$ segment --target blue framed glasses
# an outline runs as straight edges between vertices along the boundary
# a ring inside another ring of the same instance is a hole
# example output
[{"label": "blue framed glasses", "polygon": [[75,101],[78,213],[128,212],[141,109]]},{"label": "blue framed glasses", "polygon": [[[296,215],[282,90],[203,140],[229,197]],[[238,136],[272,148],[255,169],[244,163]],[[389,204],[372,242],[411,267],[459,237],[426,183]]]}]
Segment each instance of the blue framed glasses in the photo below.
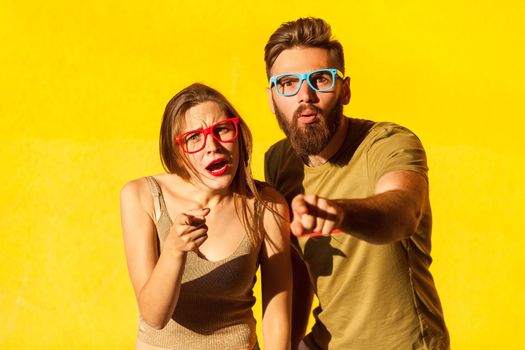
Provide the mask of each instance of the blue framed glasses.
[{"label": "blue framed glasses", "polygon": [[212,125],[210,127],[203,129],[198,129],[186,132],[177,136],[176,139],[177,142],[185,153],[195,153],[201,151],[206,145],[207,136],[210,135],[216,140],[221,143],[232,142],[238,137],[238,128],[239,118],[228,118]]},{"label": "blue framed glasses", "polygon": [[344,80],[344,75],[337,69],[329,68],[331,69],[321,69],[302,74],[286,73],[273,76],[269,79],[270,89],[275,86],[276,91],[283,96],[292,96],[298,93],[304,80],[306,80],[310,88],[318,92],[326,92],[334,89],[336,77]]}]

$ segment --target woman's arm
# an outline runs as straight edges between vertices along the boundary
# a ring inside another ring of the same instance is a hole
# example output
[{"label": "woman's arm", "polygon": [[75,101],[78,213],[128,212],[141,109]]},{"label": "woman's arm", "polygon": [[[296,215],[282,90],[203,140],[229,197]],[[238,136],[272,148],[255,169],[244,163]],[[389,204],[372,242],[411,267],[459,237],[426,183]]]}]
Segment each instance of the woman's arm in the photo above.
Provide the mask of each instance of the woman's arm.
[{"label": "woman's arm", "polygon": [[162,254],[157,255],[157,242],[155,225],[153,220],[152,197],[145,179],[139,179],[126,184],[121,192],[121,220],[128,271],[136,296],[140,314],[145,321],[155,329],[162,329],[170,319],[177,303],[187,251],[195,249],[205,241],[207,229],[204,217],[210,210],[204,209],[188,215],[183,214],[177,217],[166,240]]},{"label": "woman's arm", "polygon": [[296,350],[305,336],[310,316],[314,293],[306,265],[295,249],[291,249],[291,258],[293,278],[292,309],[292,313],[291,346],[292,350]]},{"label": "woman's arm", "polygon": [[275,211],[265,210],[264,219],[265,238],[262,246],[261,263],[262,302],[263,306],[263,336],[265,348],[270,350],[279,349],[290,349],[291,307],[291,300],[292,278],[290,256],[290,246],[289,213],[287,204],[284,198],[274,189],[267,187],[262,190],[263,197]]}]

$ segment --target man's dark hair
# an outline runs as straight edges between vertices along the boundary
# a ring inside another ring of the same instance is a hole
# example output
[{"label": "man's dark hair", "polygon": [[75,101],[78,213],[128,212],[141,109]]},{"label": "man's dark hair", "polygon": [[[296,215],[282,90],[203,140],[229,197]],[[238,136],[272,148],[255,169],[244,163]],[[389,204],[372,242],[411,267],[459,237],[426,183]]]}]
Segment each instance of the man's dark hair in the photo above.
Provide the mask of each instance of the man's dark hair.
[{"label": "man's dark hair", "polygon": [[344,74],[344,58],[343,47],[337,40],[333,38],[330,25],[323,20],[318,18],[309,17],[307,18],[300,18],[295,21],[285,22],[271,35],[265,47],[265,60],[267,77],[270,78],[270,71],[277,58],[284,50],[296,47],[305,47],[322,48],[328,50],[336,68]]}]

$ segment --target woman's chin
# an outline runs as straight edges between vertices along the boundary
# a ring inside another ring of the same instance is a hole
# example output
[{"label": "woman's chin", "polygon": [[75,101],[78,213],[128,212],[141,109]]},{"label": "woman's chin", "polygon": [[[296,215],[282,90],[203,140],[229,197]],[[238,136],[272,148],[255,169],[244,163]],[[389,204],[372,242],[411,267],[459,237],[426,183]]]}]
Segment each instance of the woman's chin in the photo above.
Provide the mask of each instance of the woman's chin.
[{"label": "woman's chin", "polygon": [[200,183],[201,181],[202,185],[214,191],[218,191],[225,190],[229,189],[233,180],[233,176],[229,174],[225,174],[220,176],[215,176],[208,174],[201,174]]}]

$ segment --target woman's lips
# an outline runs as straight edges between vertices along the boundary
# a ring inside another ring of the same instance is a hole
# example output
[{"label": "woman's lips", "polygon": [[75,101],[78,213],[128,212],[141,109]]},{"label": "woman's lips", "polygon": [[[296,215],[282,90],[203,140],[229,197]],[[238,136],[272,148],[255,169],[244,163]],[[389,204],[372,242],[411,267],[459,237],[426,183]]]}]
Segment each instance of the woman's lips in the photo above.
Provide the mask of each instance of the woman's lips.
[{"label": "woman's lips", "polygon": [[215,176],[219,176],[223,175],[227,171],[229,164],[227,160],[223,158],[219,158],[209,163],[206,169],[211,175]]}]

